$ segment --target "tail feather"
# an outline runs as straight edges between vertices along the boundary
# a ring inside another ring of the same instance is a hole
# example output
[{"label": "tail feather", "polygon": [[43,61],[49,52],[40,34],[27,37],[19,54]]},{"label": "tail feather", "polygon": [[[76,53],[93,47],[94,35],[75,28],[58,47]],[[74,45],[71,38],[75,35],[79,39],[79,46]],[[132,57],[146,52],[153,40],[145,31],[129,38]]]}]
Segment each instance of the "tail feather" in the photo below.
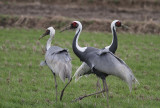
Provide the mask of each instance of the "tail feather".
[{"label": "tail feather", "polygon": [[133,80],[131,84],[128,84],[129,86],[130,93],[132,90],[132,84],[139,84],[138,80],[135,78],[134,82]]},{"label": "tail feather", "polygon": [[139,84],[138,80],[134,77],[133,73],[130,73],[130,77],[128,77],[126,81],[128,84],[130,91],[131,93],[132,89],[132,85],[135,84]]},{"label": "tail feather", "polygon": [[62,81],[63,81],[64,83],[66,78],[71,79],[72,67],[71,63],[64,63],[59,61],[57,62],[51,63],[53,64],[48,66],[53,70],[55,74],[59,76]]},{"label": "tail feather", "polygon": [[139,84],[138,80],[135,78],[133,73],[132,72],[132,71],[126,63],[121,59],[110,52],[110,54],[112,54],[119,62],[119,66],[117,67],[117,71],[120,71],[118,73],[116,72],[117,73],[112,73],[112,75],[114,75],[120,78],[125,81],[128,85],[131,93],[132,89],[132,84],[135,83],[133,84],[138,83]]},{"label": "tail feather", "polygon": [[71,75],[72,69],[71,64],[60,63],[61,67],[61,69],[59,69],[59,76],[62,81],[65,82],[65,80],[67,77],[69,81],[71,79]]},{"label": "tail feather", "polygon": [[46,61],[41,61],[40,66],[45,66],[46,64],[47,66]]},{"label": "tail feather", "polygon": [[75,82],[77,82],[82,76],[83,75],[87,73],[89,70],[90,72],[90,68],[87,64],[83,62],[81,66],[78,68],[73,77],[75,77]]},{"label": "tail feather", "polygon": [[140,85],[139,81],[135,78],[135,84],[139,84]]},{"label": "tail feather", "polygon": [[75,82],[77,82],[82,76],[84,72],[81,66],[80,66],[75,73],[73,77],[75,77]]},{"label": "tail feather", "polygon": [[120,67],[118,67],[118,71],[120,69],[119,73],[114,74],[126,82],[129,88],[130,92],[132,91],[132,85],[138,83],[139,84],[138,80],[137,80],[132,72],[132,70],[125,64],[126,65],[122,65],[124,64],[120,65]]}]

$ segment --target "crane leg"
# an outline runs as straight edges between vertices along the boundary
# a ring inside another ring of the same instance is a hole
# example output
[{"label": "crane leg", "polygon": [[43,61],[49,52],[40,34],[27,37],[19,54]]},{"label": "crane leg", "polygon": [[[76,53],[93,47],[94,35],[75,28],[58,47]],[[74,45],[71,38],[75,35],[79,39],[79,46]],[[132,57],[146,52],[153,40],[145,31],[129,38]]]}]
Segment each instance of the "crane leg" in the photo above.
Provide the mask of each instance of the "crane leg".
[{"label": "crane leg", "polygon": [[52,70],[52,72],[54,76],[55,83],[56,95],[56,103],[57,101],[57,85],[58,87],[56,80],[56,76],[54,72]]},{"label": "crane leg", "polygon": [[81,100],[86,97],[87,97],[98,94],[102,93],[106,91],[105,88],[106,90],[105,81],[106,80],[102,79],[103,81],[103,90],[102,90],[98,92],[87,95],[81,96],[78,98],[77,98],[71,102],[77,102],[75,101]]},{"label": "crane leg", "polygon": [[[96,91],[101,90],[102,90],[99,80],[99,77],[96,84]],[[104,97],[105,97],[103,92],[102,95]],[[96,93],[96,99],[98,95]]]},{"label": "crane leg", "polygon": [[69,84],[72,80],[72,77],[62,90],[61,92],[60,99],[61,102],[63,95],[64,91]]},{"label": "crane leg", "polygon": [[109,98],[108,87],[105,79],[103,80],[103,84],[107,97],[107,104],[108,108],[109,108]]}]

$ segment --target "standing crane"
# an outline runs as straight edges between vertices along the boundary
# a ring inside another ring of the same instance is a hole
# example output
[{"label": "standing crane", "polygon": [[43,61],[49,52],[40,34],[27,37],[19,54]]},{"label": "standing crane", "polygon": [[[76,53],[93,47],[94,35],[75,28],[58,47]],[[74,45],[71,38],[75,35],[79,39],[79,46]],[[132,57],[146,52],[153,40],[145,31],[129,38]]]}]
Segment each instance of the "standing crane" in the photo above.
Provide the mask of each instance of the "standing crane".
[{"label": "standing crane", "polygon": [[106,82],[106,78],[108,75],[112,75],[117,77],[123,80],[128,84],[131,93],[132,88],[132,84],[137,82],[138,84],[138,81],[133,74],[131,70],[124,61],[119,58],[113,54],[113,53],[109,51],[105,51],[104,53],[100,54],[101,50],[93,47],[80,47],[78,43],[78,41],[80,34],[82,30],[82,24],[78,21],[73,21],[70,26],[65,28],[63,31],[69,29],[76,29],[76,32],[73,40],[72,47],[74,52],[79,59],[84,62],[90,67],[91,71],[90,75],[91,74],[94,74],[98,76],[98,77],[102,79],[103,85],[103,90],[100,91],[92,94],[81,96],[74,101],[81,100],[86,97],[101,93],[106,92],[107,96],[107,105],[109,105],[108,92],[108,87]]},{"label": "standing crane", "polygon": [[[106,48],[101,49],[101,50],[98,54],[100,55],[104,53],[106,52],[104,51],[110,51],[114,54],[117,49],[118,45],[118,41],[117,37],[116,30],[117,27],[121,27],[121,26],[125,27],[124,24],[123,26],[119,20],[114,20],[111,24],[111,29],[113,37],[112,43],[108,46],[104,47]],[[90,68],[84,61],[79,68],[78,68],[73,77],[75,77],[75,80],[78,81],[81,77],[83,75],[90,74],[91,69]],[[99,80],[98,78],[97,83],[97,88],[100,87]],[[62,99],[62,95],[60,99],[61,101]],[[62,94],[63,96],[63,93]]]},{"label": "standing crane", "polygon": [[[109,51],[113,53],[114,55],[116,51],[118,46],[118,41],[117,37],[116,30],[117,27],[121,27],[121,26],[125,27],[124,24],[123,26],[119,20],[114,20],[111,24],[111,29],[113,37],[112,42],[109,46],[107,46],[100,51],[99,54],[100,55],[106,52],[107,51]],[[84,62],[83,62],[79,68],[77,70],[74,75],[76,78],[75,79],[77,82],[80,77],[81,79],[81,75],[83,75],[89,73],[90,73],[91,70],[89,66]],[[96,85],[100,87],[99,80],[98,80]]]},{"label": "standing crane", "polygon": [[57,100],[57,88],[56,75],[59,76],[62,81],[65,82],[65,79],[68,78],[69,82],[70,82],[72,78],[71,77],[72,67],[70,54],[68,53],[67,49],[64,49],[60,47],[56,46],[51,46],[51,43],[54,37],[55,33],[55,29],[52,27],[48,27],[50,28],[47,28],[46,32],[38,39],[40,39],[47,35],[50,35],[50,37],[47,42],[46,46],[45,61],[40,64],[41,66],[45,65],[49,65],[48,66],[51,70],[54,76],[55,81],[56,97],[56,102]]}]

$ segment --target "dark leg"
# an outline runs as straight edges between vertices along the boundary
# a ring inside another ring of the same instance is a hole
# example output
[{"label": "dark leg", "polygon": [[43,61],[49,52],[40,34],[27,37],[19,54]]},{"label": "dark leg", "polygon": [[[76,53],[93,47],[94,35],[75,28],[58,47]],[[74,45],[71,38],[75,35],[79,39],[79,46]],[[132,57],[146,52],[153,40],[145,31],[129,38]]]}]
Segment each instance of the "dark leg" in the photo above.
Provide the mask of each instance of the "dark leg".
[{"label": "dark leg", "polygon": [[[104,87],[103,85],[104,89],[103,90],[98,92],[87,95],[81,96],[73,101],[71,102],[77,102],[75,101],[81,100],[86,97],[87,97],[98,94],[105,92],[105,85]],[[103,83],[106,81],[102,79],[103,81]],[[104,85],[106,84],[102,84]]]},{"label": "dark leg", "polygon": [[57,87],[56,76],[54,72],[52,70],[53,76],[54,74],[55,83],[56,95],[56,103],[57,101]]},{"label": "dark leg", "polygon": [[106,81],[107,80],[103,80],[103,86],[105,87],[105,91],[107,96],[107,104],[108,108],[109,108],[109,98],[108,87]]},{"label": "dark leg", "polygon": [[[102,90],[99,80],[99,77],[96,84],[96,93],[98,90]],[[102,92],[102,96],[105,97],[103,93]],[[97,94],[96,97],[97,99]]]},{"label": "dark leg", "polygon": [[[98,78],[96,85],[96,92],[98,92],[99,88],[101,91],[100,86],[99,80]],[[96,99],[98,95],[96,93]]]},{"label": "dark leg", "polygon": [[72,77],[62,90],[61,92],[60,101],[62,100],[63,95],[64,91],[69,84],[72,80]]}]

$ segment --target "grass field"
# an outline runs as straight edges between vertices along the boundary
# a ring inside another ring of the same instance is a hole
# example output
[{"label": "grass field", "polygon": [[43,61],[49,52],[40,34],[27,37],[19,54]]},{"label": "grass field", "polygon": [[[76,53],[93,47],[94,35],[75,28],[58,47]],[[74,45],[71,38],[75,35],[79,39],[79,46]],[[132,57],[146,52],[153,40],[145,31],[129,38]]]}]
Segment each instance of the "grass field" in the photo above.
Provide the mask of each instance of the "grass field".
[{"label": "grass field", "polygon": [[[39,65],[42,60],[44,60],[44,56],[42,52],[42,48],[44,48],[46,43],[47,37],[39,41],[38,38],[45,30],[21,29],[15,29],[0,29],[0,108],[48,108],[46,107],[55,108],[100,108],[107,107],[106,100],[102,95],[98,95],[98,99],[94,96],[89,97],[79,102],[71,103],[72,99],[84,94],[92,93],[96,91],[95,86],[97,80],[96,76],[93,75],[86,77],[81,78],[76,84],[73,80],[66,90],[62,102],[58,101],[56,104],[55,99],[55,92],[53,75],[47,66],[42,68]],[[111,76],[107,77],[107,81],[109,88],[109,98],[110,108],[158,108],[160,105],[160,41],[160,37],[157,35],[148,35],[126,34],[118,34],[119,45],[116,54],[121,58],[129,65],[137,79],[139,80],[140,84],[133,87],[133,89],[130,94],[129,89],[125,83],[121,80],[115,77]],[[91,46],[99,48],[103,48],[105,46],[110,44],[112,39],[112,35],[108,33],[97,33],[83,32],[79,40],[79,44],[82,46]],[[56,35],[51,45],[57,45],[69,49],[72,58],[73,70],[72,75],[75,71],[80,65],[80,61],[74,54],[71,48],[72,39],[73,39],[75,31],[69,31],[62,33],[56,32]],[[61,80],[58,78],[58,97],[61,91],[65,84],[63,84]]]}]

